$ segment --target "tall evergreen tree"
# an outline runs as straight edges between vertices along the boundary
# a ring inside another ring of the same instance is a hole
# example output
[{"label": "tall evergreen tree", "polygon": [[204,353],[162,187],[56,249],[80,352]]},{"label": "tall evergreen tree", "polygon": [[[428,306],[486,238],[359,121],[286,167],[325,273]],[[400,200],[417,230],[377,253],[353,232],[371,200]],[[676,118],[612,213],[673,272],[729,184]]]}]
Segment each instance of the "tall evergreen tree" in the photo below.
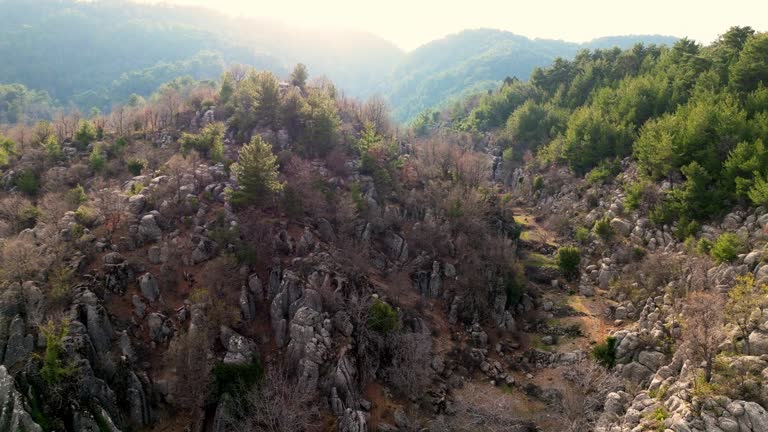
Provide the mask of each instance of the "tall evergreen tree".
[{"label": "tall evergreen tree", "polygon": [[231,197],[233,204],[240,206],[264,206],[273,195],[281,190],[283,186],[278,178],[278,169],[277,158],[273,153],[270,145],[257,135],[252,138],[251,142],[242,147],[240,152],[238,162],[232,166],[232,171],[235,175],[239,184],[239,189],[232,192]]}]

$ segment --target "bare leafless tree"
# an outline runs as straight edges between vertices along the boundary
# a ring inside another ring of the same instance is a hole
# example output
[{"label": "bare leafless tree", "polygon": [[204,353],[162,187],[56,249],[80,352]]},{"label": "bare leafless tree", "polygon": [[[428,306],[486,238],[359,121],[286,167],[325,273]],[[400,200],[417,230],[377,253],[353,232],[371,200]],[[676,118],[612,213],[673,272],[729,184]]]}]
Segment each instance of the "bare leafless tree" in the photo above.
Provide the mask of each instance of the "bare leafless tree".
[{"label": "bare leafless tree", "polygon": [[177,90],[170,87],[163,89],[163,90],[160,96],[161,105],[163,110],[163,122],[164,126],[174,128],[177,116],[183,103],[183,99]]},{"label": "bare leafless tree", "polygon": [[622,388],[622,382],[616,375],[587,359],[583,359],[570,367],[564,372],[564,377],[567,381],[563,392],[562,409],[559,413],[561,426],[563,432],[576,432],[592,430],[600,415],[607,395]]},{"label": "bare leafless tree", "polygon": [[377,133],[384,135],[390,134],[392,130],[392,122],[389,116],[389,108],[385,99],[377,95],[372,96],[363,104],[362,109],[361,118],[362,122],[371,122],[376,128]]},{"label": "bare leafless tree", "polygon": [[113,234],[127,222],[128,201],[127,197],[116,190],[106,187],[101,187],[91,194],[94,204],[101,215],[104,219],[104,225],[107,234],[107,238],[111,241]]},{"label": "bare leafless tree", "polygon": [[72,139],[80,123],[82,116],[79,110],[62,111],[57,114],[54,124],[60,142]]},{"label": "bare leafless tree", "polygon": [[424,391],[431,381],[432,376],[430,364],[432,356],[432,335],[420,333],[392,333],[387,338],[387,346],[392,358],[392,362],[383,372],[387,379],[399,393],[407,397],[419,397]]},{"label": "bare leafless tree", "polygon": [[109,118],[109,124],[115,132],[117,136],[124,137],[126,134],[126,124],[127,126],[126,117],[127,111],[124,105],[114,105]]},{"label": "bare leafless tree", "polygon": [[313,403],[315,396],[314,392],[298,385],[282,370],[278,368],[269,368],[260,386],[252,388],[243,398],[230,398],[227,402],[228,407],[224,421],[227,431],[280,432],[300,432],[314,430],[312,426],[319,414]]},{"label": "bare leafless tree", "polygon": [[209,359],[210,347],[210,340],[207,331],[190,326],[190,330],[181,333],[172,340],[167,354],[167,358],[174,373],[171,380],[171,393],[174,402],[177,406],[195,411],[200,411],[210,391],[211,380],[210,376],[211,364]]},{"label": "bare leafless tree", "polygon": [[23,282],[30,279],[43,268],[45,268],[45,257],[41,248],[30,242],[20,239],[13,239],[4,241],[0,250],[0,275],[5,282]]},{"label": "bare leafless tree", "polygon": [[696,291],[687,296],[684,309],[683,341],[687,354],[695,361],[704,363],[705,373],[705,378],[708,383],[711,379],[714,360],[719,346],[725,340],[723,315],[724,299],[717,293]]},{"label": "bare leafless tree", "polygon": [[474,383],[470,383],[462,389],[460,394],[455,399],[455,414],[450,417],[444,416],[438,418],[432,422],[430,430],[445,432],[473,432],[477,431],[492,432],[526,432],[532,429],[530,423],[522,420],[514,415],[515,409],[510,399],[501,397],[495,391],[489,391],[485,386]]}]

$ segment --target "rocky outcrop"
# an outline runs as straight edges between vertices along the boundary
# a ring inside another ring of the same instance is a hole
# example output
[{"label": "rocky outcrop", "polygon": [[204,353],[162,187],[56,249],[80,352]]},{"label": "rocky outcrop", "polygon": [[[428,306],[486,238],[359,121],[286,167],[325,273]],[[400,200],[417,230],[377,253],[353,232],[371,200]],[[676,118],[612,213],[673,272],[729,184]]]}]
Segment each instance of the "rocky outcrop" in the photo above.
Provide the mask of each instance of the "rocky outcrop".
[{"label": "rocky outcrop", "polygon": [[172,324],[166,316],[160,313],[152,313],[148,315],[146,320],[149,333],[150,340],[162,344],[168,341],[173,334]]},{"label": "rocky outcrop", "polygon": [[408,248],[407,241],[400,235],[392,231],[387,231],[384,235],[384,243],[386,247],[386,253],[392,260],[399,261],[405,261],[408,257]]},{"label": "rocky outcrop", "polygon": [[228,338],[227,351],[224,357],[223,362],[227,364],[246,364],[250,363],[256,359],[257,348],[255,343],[251,340],[239,334],[233,332]]},{"label": "rocky outcrop", "polygon": [[339,422],[338,431],[341,432],[368,432],[367,419],[367,414],[361,411],[357,411],[347,408]]},{"label": "rocky outcrop", "polygon": [[34,422],[27,410],[21,394],[15,389],[13,377],[8,372],[4,366],[0,366],[0,430],[12,432],[20,431],[29,432],[42,432],[43,430],[38,424]]},{"label": "rocky outcrop", "polygon": [[132,268],[122,255],[116,252],[111,252],[104,255],[103,260],[103,267],[106,287],[111,291],[122,295],[125,291],[128,285],[134,278],[134,272]]},{"label": "rocky outcrop", "polygon": [[22,366],[28,359],[34,347],[34,336],[27,333],[25,321],[20,315],[16,315],[11,321],[8,332],[8,338],[2,363],[9,368],[14,368]]}]

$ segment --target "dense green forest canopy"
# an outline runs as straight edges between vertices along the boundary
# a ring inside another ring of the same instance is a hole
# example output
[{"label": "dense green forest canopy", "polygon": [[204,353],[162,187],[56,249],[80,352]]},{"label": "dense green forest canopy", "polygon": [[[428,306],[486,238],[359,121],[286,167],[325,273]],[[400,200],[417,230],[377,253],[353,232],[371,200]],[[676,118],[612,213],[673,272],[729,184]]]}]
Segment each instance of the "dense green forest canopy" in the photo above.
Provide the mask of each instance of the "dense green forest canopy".
[{"label": "dense green forest canopy", "polygon": [[[768,205],[768,90],[768,33],[759,33],[749,27],[732,27],[709,46],[702,46],[688,39],[682,39],[669,48],[642,44],[623,50],[617,48],[580,51],[573,60],[557,59],[550,67],[534,69],[529,82],[509,78],[498,90],[478,98],[469,99],[449,112],[424,112],[415,123],[416,132],[426,133],[432,128],[445,126],[474,133],[494,131],[507,163],[517,163],[533,155],[542,164],[562,164],[592,179],[606,179],[616,172],[617,160],[630,156],[636,160],[646,181],[668,181],[673,187],[651,210],[656,222],[682,221],[682,225],[695,229],[697,221],[706,219],[738,203]],[[627,194],[642,194],[642,183],[631,187]]]}]

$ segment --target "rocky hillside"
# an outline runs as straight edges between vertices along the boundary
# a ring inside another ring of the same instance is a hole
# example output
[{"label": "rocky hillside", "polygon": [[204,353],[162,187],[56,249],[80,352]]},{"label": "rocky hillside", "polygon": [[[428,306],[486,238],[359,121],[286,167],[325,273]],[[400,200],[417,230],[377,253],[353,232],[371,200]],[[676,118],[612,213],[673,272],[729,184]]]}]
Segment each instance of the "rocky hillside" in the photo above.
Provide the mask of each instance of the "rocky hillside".
[{"label": "rocky hillside", "polygon": [[[768,217],[763,208],[740,209],[709,225],[704,225],[696,241],[681,242],[673,235],[675,226],[655,225],[642,211],[626,209],[622,184],[631,182],[636,169],[627,161],[625,171],[611,184],[591,185],[563,171],[553,173],[543,187],[532,195],[535,208],[546,224],[565,233],[582,251],[577,293],[588,297],[604,299],[599,316],[608,327],[605,340],[611,347],[610,363],[614,374],[625,382],[624,388],[607,394],[595,431],[673,430],[678,431],[756,431],[765,429],[768,416],[764,408],[766,388],[762,376],[767,366],[764,316],[766,275],[762,257],[767,240],[764,227]],[[729,261],[717,263],[696,245],[711,242],[716,245],[733,233],[744,239],[740,252]],[[518,170],[517,190],[531,192],[533,178]],[[703,308],[696,302],[699,291],[711,292]],[[751,300],[733,294],[745,286],[745,293],[755,292]],[[698,322],[694,312],[704,315],[710,322]],[[710,380],[704,379],[710,361],[712,365]],[[598,226],[594,232],[587,231],[579,226]]]},{"label": "rocky hillside", "polygon": [[[296,67],[289,85],[268,72],[239,68],[229,70],[218,84],[177,79],[133,106],[85,119],[77,112],[59,112],[56,122],[3,127],[0,139],[0,270],[0,430],[21,431],[537,431],[712,431],[755,432],[767,430],[768,288],[766,209],[742,200],[723,213],[694,211],[711,190],[693,180],[688,167],[663,179],[649,176],[645,159],[620,153],[601,157],[602,145],[635,136],[611,133],[628,126],[613,117],[590,117],[585,108],[567,109],[564,93],[577,99],[587,90],[558,91],[548,100],[524,101],[556,86],[557,70],[577,70],[568,62],[540,72],[530,85],[511,81],[461,119],[437,116],[413,131],[395,129],[380,101],[362,103],[340,96],[331,82],[306,83],[306,69]],[[673,62],[688,45],[684,40],[675,49],[586,54],[576,62],[595,62],[611,70],[608,59],[642,59],[643,64]],[[507,109],[536,111],[535,103],[547,108],[542,122],[506,121],[501,114]],[[759,123],[760,89],[745,94],[743,125]],[[545,148],[565,151],[553,159],[537,146],[559,127],[566,127]],[[674,145],[688,144],[687,135],[672,137]],[[589,131],[605,131],[611,139],[601,140]],[[694,91],[690,111],[701,109]],[[759,179],[747,185],[759,190]]]}]

